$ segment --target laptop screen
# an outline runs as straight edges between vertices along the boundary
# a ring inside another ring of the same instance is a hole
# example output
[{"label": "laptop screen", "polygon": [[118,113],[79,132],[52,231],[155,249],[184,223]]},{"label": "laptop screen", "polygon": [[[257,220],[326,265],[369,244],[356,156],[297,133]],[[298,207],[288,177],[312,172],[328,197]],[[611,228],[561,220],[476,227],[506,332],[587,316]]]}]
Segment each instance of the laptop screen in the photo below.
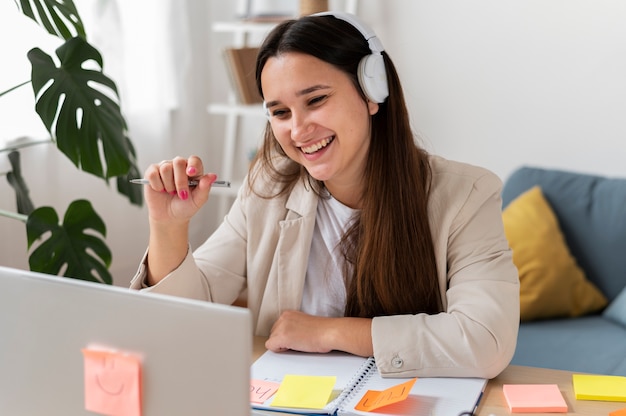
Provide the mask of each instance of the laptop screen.
[{"label": "laptop screen", "polygon": [[247,309],[137,291],[78,280],[42,274],[0,266],[0,415],[89,415],[122,412],[127,415],[250,415],[249,389],[250,367],[252,356],[252,326],[250,313]]}]

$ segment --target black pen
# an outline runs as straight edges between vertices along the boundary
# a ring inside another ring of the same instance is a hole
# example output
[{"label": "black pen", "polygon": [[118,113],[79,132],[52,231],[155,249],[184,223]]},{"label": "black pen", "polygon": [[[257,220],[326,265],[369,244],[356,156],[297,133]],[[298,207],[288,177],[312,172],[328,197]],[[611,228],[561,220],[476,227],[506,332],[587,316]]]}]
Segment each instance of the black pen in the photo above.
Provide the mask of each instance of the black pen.
[{"label": "black pen", "polygon": [[[219,180],[221,181],[216,181],[211,185],[214,187],[230,187],[231,185],[232,184],[228,181],[223,181]],[[149,180],[145,179],[137,178],[139,179],[130,179],[129,182],[135,184],[149,184]],[[196,186],[198,185],[198,181],[196,180],[189,180],[188,182],[188,186]]]}]

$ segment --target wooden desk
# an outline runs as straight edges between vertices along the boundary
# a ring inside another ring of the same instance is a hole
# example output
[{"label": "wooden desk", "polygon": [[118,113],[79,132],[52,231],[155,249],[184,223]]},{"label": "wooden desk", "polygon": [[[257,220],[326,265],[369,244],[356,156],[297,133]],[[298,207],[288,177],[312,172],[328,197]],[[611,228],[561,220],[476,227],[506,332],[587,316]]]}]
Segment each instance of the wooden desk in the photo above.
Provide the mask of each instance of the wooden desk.
[{"label": "wooden desk", "polygon": [[[608,416],[609,412],[620,409],[626,408],[626,402],[579,401],[575,399],[572,384],[572,372],[567,371],[510,365],[500,375],[489,381],[477,412],[477,416],[500,416],[512,414],[508,411],[502,392],[502,384],[557,384],[567,403],[569,411],[566,415],[573,416]],[[253,352],[253,359],[255,360],[266,351],[264,344],[266,337],[254,337]],[[555,416],[564,413],[515,413],[511,415],[528,416]]]},{"label": "wooden desk", "polygon": [[[626,408],[626,402],[611,402],[576,400],[572,384],[572,375],[576,372],[540,368],[510,365],[497,377],[489,381],[478,409],[478,416],[501,415],[510,414],[502,393],[502,384],[557,384],[568,406],[568,415],[593,416],[608,416],[609,412]],[[536,416],[540,415],[551,416],[556,416],[560,413],[516,413],[512,415],[525,416]]]}]

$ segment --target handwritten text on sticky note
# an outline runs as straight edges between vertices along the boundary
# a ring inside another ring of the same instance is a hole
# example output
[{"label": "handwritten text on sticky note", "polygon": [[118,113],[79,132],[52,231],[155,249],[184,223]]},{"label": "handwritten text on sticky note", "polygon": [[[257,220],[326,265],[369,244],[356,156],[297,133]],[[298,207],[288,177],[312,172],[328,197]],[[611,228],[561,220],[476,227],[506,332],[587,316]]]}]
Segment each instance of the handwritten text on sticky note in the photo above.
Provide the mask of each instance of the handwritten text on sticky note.
[{"label": "handwritten text on sticky note", "polygon": [[415,378],[408,381],[391,387],[382,391],[368,390],[359,402],[355,408],[356,410],[368,412],[379,408],[385,406],[405,400],[408,396],[413,386],[417,379]]},{"label": "handwritten text on sticky note", "polygon": [[281,384],[271,405],[277,407],[316,409],[323,409],[328,403],[336,381],[336,376],[314,376],[286,375]]},{"label": "handwritten text on sticky note", "polygon": [[251,403],[255,403],[259,404],[263,403],[269,399],[278,389],[280,387],[280,383],[264,380],[258,380],[252,379],[250,386],[250,399]]},{"label": "handwritten text on sticky note", "polygon": [[141,366],[140,359],[135,356],[115,351],[107,351],[87,348],[82,350],[84,359],[84,372],[85,406],[86,410],[112,416],[141,416]]}]

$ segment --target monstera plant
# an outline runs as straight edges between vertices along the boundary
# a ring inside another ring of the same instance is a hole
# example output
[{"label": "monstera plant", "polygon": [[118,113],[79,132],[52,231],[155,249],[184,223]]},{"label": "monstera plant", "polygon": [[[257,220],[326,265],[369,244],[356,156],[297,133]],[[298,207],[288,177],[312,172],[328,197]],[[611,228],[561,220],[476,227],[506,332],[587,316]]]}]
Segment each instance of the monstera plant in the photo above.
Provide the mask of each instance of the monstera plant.
[{"label": "monstera plant", "polygon": [[[128,176],[140,176],[136,161],[136,152],[127,133],[127,126],[121,111],[116,84],[103,73],[103,60],[98,50],[88,43],[82,21],[72,0],[15,0],[17,10],[33,20],[51,35],[60,37],[64,42],[56,51],[57,62],[36,46],[27,53],[32,67],[31,79],[0,94],[0,98],[18,88],[31,85],[36,101],[35,110],[50,134],[50,140],[78,169],[108,182],[115,181],[118,192],[127,197],[131,204],[142,206],[142,189],[128,185]],[[28,188],[21,174],[19,151],[23,149],[19,144],[4,152],[9,158],[12,171],[7,174],[7,178],[16,195],[16,212],[0,211],[0,216],[25,221],[30,270],[109,284],[113,280],[109,270],[112,259],[111,251],[106,244],[106,226],[89,201],[81,199],[71,202],[61,222],[54,208],[47,206],[35,208],[30,198]]]}]

